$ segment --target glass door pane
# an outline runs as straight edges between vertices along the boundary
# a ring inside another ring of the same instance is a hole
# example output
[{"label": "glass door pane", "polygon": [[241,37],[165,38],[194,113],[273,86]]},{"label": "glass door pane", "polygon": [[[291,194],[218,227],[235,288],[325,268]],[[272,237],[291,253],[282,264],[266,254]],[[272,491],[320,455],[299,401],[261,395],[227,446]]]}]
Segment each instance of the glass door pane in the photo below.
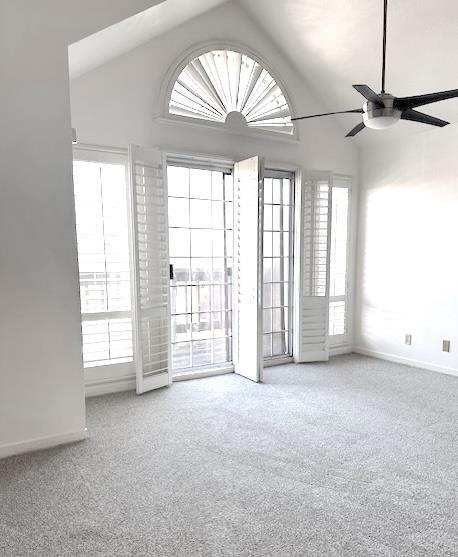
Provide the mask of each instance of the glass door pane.
[{"label": "glass door pane", "polygon": [[273,172],[271,177],[265,177],[264,182],[264,359],[282,356],[288,356],[292,354],[291,334],[292,312],[291,312],[293,235],[293,174],[285,177],[285,173],[279,173],[277,178]]},{"label": "glass door pane", "polygon": [[232,362],[232,266],[233,244],[232,215],[233,186],[232,175],[218,171],[168,166],[169,199],[169,235],[171,274],[171,322],[172,366],[175,373],[188,372],[196,368],[209,367]]}]

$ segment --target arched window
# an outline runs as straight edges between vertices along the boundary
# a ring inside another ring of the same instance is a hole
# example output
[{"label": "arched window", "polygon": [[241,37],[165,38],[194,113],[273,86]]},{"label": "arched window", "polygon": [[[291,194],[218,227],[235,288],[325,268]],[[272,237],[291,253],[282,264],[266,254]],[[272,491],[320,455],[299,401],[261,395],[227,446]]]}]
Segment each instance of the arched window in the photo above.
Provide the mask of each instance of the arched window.
[{"label": "arched window", "polygon": [[289,134],[293,133],[290,108],[283,92],[278,84],[268,71],[248,55],[230,50],[214,50],[203,54],[189,62],[178,77],[173,87],[169,104],[169,114],[218,122],[227,122],[235,125],[246,124],[250,127]]}]

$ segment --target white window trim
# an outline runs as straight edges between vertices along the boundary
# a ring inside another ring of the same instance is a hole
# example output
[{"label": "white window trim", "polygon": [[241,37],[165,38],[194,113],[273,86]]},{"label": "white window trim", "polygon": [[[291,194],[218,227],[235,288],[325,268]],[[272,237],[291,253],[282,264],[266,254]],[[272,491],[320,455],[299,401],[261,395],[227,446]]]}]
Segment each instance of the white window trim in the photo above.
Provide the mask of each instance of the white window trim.
[{"label": "white window trim", "polygon": [[127,166],[127,149],[121,148],[98,145],[86,144],[73,145],[73,160],[76,160],[89,162],[115,164],[123,164]]},{"label": "white window trim", "polygon": [[[125,389],[113,387],[112,384],[120,382],[130,385],[135,379],[135,363],[133,358],[130,362],[117,362],[109,364],[83,366],[86,390],[86,396],[94,396]],[[123,164],[126,169],[126,185],[128,180],[127,169],[127,149],[89,144],[78,144],[73,146],[73,160],[98,163],[117,164]],[[120,312],[104,312],[87,314],[82,312],[81,317],[81,321],[86,320],[106,319],[108,314],[112,317],[131,317],[131,311],[124,311]]]},{"label": "white window trim", "polygon": [[178,128],[187,127],[191,127],[202,128],[226,135],[229,134],[241,137],[248,137],[270,141],[293,144],[297,144],[301,141],[293,134],[289,135],[280,133],[277,133],[261,129],[255,129],[247,126],[245,129],[239,130],[231,128],[224,123],[210,121],[197,118],[187,118],[183,116],[171,114],[164,116],[157,116],[153,119],[158,123]]},{"label": "white window trim", "polygon": [[294,125],[292,134],[285,134],[247,127],[246,130],[240,131],[232,129],[223,123],[213,122],[204,119],[180,117],[169,113],[169,102],[173,88],[178,77],[185,67],[194,59],[207,52],[214,50],[231,50],[245,54],[252,58],[268,71],[281,89],[290,109],[291,117],[296,115],[295,107],[282,80],[277,73],[264,58],[264,57],[242,42],[225,40],[216,40],[196,43],[189,48],[171,64],[162,82],[156,111],[152,116],[158,122],[183,126],[197,126],[215,130],[225,134],[230,133],[238,135],[260,138],[264,138],[281,142],[299,142],[298,126]]}]

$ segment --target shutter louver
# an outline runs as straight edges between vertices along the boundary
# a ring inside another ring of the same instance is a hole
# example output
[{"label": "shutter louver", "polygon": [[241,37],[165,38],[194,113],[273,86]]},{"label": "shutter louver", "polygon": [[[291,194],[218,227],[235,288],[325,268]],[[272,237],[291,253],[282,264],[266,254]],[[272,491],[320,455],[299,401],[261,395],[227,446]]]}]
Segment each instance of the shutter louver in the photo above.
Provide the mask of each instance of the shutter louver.
[{"label": "shutter louver", "polygon": [[295,360],[299,362],[318,361],[326,361],[329,356],[328,345],[329,269],[330,218],[331,210],[331,181],[329,176],[324,177],[306,177],[302,187],[301,198],[301,210],[300,269],[299,308],[297,320]]},{"label": "shutter louver", "polygon": [[265,68],[246,54],[228,50],[215,50],[203,54],[193,60],[183,69],[173,87],[169,105],[169,113],[188,118],[195,118],[224,123],[229,113],[238,112],[243,116],[249,127],[287,134],[292,134],[294,130],[288,103],[279,85]]}]

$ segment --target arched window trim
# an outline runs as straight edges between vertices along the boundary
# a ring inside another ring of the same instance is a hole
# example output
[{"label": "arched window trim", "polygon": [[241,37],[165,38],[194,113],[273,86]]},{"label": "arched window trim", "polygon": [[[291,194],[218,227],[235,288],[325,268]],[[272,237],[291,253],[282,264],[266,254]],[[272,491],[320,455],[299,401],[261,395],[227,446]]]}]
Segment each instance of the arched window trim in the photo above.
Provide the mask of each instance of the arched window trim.
[{"label": "arched window trim", "polygon": [[172,64],[163,81],[160,94],[160,103],[156,107],[156,119],[168,123],[182,123],[192,126],[205,127],[226,132],[270,139],[281,141],[298,142],[298,133],[297,126],[293,125],[293,133],[290,134],[246,126],[246,129],[235,131],[222,122],[217,122],[205,119],[177,115],[169,112],[169,104],[172,92],[179,75],[190,62],[203,54],[216,50],[230,50],[245,54],[262,66],[273,78],[281,90],[290,110],[291,116],[294,117],[295,113],[294,106],[282,80],[274,69],[266,62],[264,58],[247,46],[240,43],[228,41],[211,41],[194,46],[189,49]]}]

